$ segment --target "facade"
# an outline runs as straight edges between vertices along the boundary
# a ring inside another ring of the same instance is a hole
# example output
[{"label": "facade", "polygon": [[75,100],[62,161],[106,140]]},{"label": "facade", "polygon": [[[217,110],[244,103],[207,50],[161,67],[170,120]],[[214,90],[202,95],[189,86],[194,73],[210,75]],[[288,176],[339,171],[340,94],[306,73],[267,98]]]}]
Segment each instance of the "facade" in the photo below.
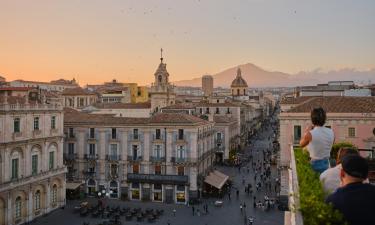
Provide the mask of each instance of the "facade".
[{"label": "facade", "polygon": [[0,225],[13,225],[26,223],[53,210],[65,205],[65,176],[66,168],[63,164],[63,113],[62,106],[57,104],[44,104],[43,101],[31,101],[26,97],[5,96],[0,96],[0,207]]},{"label": "facade", "polygon": [[247,94],[247,90],[248,86],[246,81],[242,78],[241,71],[240,67],[239,69],[238,67],[236,78],[232,81],[231,88],[231,93],[234,98],[241,98],[241,96],[246,96]]},{"label": "facade", "polygon": [[150,90],[151,102],[151,108],[152,112],[159,112],[161,108],[175,104],[176,95],[174,91],[174,87],[173,85],[169,83],[169,74],[166,69],[166,65],[163,61],[163,57],[160,58],[161,61],[154,75],[155,79],[155,81],[152,85]]},{"label": "facade", "polygon": [[238,137],[241,135],[238,133],[238,129],[237,120],[233,118],[225,116],[221,116],[217,115],[213,116],[213,120],[215,123],[214,130],[215,128],[215,145],[216,143],[215,150],[215,161],[219,163],[221,162],[228,161],[229,159],[229,152],[237,147],[238,143]]},{"label": "facade", "polygon": [[213,77],[209,75],[206,75],[202,77],[202,89],[205,97],[206,96],[211,96],[213,92]]},{"label": "facade", "polygon": [[9,82],[9,85],[13,87],[27,87],[38,88],[49,91],[57,91],[61,92],[65,90],[66,89],[80,87],[74,78],[71,81],[62,79],[49,82],[30,81],[20,80],[16,80]]},{"label": "facade", "polygon": [[[280,147],[280,167],[288,166],[290,162],[290,150],[293,145],[298,145],[300,139],[306,127],[311,124],[310,113],[311,109],[320,106],[326,110],[327,114],[327,121],[325,125],[329,127],[334,131],[335,137],[335,142],[351,142],[360,149],[375,149],[375,97],[315,97],[287,111],[280,114],[280,135],[279,139]],[[288,192],[287,182],[284,182],[284,186],[280,194],[285,196]],[[364,150],[361,156],[374,158],[374,155],[367,155]],[[284,175],[281,179],[287,180],[287,172],[284,171]],[[371,154],[371,150],[367,153]]]},{"label": "facade", "polygon": [[86,89],[85,89],[78,87],[79,88],[74,88],[66,89],[62,92],[63,106],[65,107],[69,107],[79,109],[81,109],[97,102],[98,98],[96,94]]},{"label": "facade", "polygon": [[112,114],[118,117],[142,118],[147,118],[151,116],[151,104],[150,102],[146,102],[144,103],[96,103],[87,107],[83,108],[82,111],[93,114]]},{"label": "facade", "polygon": [[157,202],[178,203],[184,204],[190,199],[196,198],[203,184],[203,178],[211,167],[214,160],[214,134],[213,123],[188,114],[160,113],[156,114],[149,118],[133,118],[115,117],[107,115],[96,115],[70,110],[65,113],[64,127],[66,136],[65,143],[65,158],[68,169],[67,177],[70,182],[85,180],[85,189],[88,195],[96,195],[97,191],[105,190],[110,193],[110,198],[119,198],[133,200],[149,200]]},{"label": "facade", "polygon": [[114,87],[116,88],[111,88],[105,89],[100,92],[100,102],[105,103],[131,103],[131,93],[129,88],[127,87]]}]

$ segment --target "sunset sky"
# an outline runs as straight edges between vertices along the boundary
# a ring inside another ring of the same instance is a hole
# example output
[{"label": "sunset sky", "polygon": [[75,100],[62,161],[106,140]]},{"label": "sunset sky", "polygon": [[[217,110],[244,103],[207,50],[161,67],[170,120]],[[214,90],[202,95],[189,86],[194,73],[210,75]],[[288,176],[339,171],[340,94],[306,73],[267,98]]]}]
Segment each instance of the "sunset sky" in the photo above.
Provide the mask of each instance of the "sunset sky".
[{"label": "sunset sky", "polygon": [[207,73],[212,74],[236,65],[251,62],[265,69],[293,73],[303,70],[312,70],[317,68],[332,69],[347,67],[366,69],[375,67],[375,0],[313,0],[309,1],[293,0],[139,0],[0,0],[0,75],[5,77],[8,81],[16,79],[49,81],[60,78],[70,79],[75,77],[81,85],[99,83],[115,78],[124,82],[137,82],[142,85],[151,83],[159,61],[161,46],[164,50],[164,57],[172,81],[197,77]]}]

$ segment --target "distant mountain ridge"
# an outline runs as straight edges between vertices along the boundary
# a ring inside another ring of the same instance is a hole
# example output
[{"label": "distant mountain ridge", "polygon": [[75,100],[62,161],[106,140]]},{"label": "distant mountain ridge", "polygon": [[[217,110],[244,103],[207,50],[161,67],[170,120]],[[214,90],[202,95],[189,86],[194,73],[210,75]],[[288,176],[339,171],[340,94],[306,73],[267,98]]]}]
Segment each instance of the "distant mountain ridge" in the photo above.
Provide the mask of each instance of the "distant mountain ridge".
[{"label": "distant mountain ridge", "polygon": [[[365,71],[361,71],[351,68],[347,68],[336,70],[326,71],[326,72],[319,69],[311,71],[302,71],[296,74],[291,74],[275,71],[267,71],[251,63],[247,63],[233,67],[212,75],[214,79],[214,87],[230,87],[232,81],[236,75],[237,67],[241,68],[242,72],[242,76],[247,82],[250,87],[288,87],[302,85],[315,85],[319,83],[327,83],[328,81],[339,80],[352,80],[358,83],[364,83],[366,84],[370,81],[375,82],[375,68]],[[201,77],[200,77],[189,80],[184,80],[172,82],[178,86],[186,86],[201,87]]]}]

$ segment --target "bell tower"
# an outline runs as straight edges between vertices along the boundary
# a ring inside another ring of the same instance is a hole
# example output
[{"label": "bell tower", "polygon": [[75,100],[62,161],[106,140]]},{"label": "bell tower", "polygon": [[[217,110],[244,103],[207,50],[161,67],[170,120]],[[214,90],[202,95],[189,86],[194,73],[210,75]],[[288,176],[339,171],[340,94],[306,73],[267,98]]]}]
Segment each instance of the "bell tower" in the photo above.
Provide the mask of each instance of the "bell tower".
[{"label": "bell tower", "polygon": [[154,74],[155,80],[152,84],[150,92],[151,100],[151,109],[153,113],[158,112],[159,112],[161,108],[171,105],[175,104],[175,96],[174,89],[173,85],[169,83],[169,74],[166,68],[166,64],[163,61],[163,49],[161,49],[160,56],[160,63],[155,73]]}]

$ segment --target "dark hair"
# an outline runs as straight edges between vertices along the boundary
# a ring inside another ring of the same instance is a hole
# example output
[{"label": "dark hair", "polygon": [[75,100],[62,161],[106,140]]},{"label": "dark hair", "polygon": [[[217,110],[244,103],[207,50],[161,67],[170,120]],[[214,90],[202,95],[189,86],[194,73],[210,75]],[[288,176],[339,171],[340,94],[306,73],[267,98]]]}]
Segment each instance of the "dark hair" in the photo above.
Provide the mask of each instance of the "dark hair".
[{"label": "dark hair", "polygon": [[343,158],[348,155],[359,155],[358,151],[354,148],[350,147],[342,147],[344,148],[340,148],[338,152],[337,157],[336,164],[340,164]]},{"label": "dark hair", "polygon": [[319,107],[320,108],[314,108],[311,112],[311,120],[313,124],[313,125],[322,126],[325,124],[326,118],[326,113],[323,108]]}]

